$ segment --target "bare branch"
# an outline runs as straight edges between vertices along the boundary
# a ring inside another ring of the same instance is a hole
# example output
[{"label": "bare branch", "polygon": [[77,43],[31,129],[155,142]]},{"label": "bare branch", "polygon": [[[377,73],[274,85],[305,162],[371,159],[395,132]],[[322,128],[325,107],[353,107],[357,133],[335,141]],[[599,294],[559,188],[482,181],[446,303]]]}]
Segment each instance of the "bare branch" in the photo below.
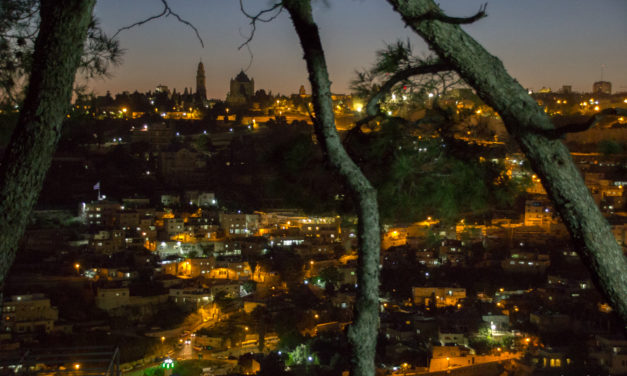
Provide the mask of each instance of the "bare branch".
[{"label": "bare branch", "polygon": [[[177,14],[173,12],[170,10],[166,17],[170,15],[174,16],[178,21],[192,28],[196,35],[202,47],[204,48],[204,43],[199,33],[199,32],[195,26],[189,22],[183,19]],[[161,0],[164,1],[165,3],[165,0]]]},{"label": "bare branch", "polygon": [[167,14],[168,7],[167,3],[166,3],[163,10],[160,14],[149,17],[143,20],[139,21],[127,26],[125,26],[117,30],[115,34],[111,37],[113,38],[117,37],[118,34],[122,31],[131,29],[135,27],[140,26],[153,20],[156,19],[163,17]]},{"label": "bare branch", "polygon": [[602,119],[608,116],[627,116],[627,109],[621,108],[607,108],[592,116],[586,121],[582,123],[573,123],[551,130],[540,130],[541,133],[552,139],[556,139],[561,137],[568,133],[573,133],[582,132],[592,128],[598,124]]},{"label": "bare branch", "polygon": [[246,73],[252,65],[253,63],[254,56],[252,51],[250,47],[250,44],[246,44],[246,48],[249,56],[249,62],[247,66],[243,69]]},{"label": "bare branch", "polygon": [[173,16],[180,22],[190,27],[195,33],[202,47],[204,48],[204,43],[197,29],[194,25],[180,17],[177,13],[173,12],[166,0],[161,0],[164,7],[163,11],[158,14],[132,24],[121,28],[116,31],[112,38],[113,39],[122,31],[131,29],[135,27],[140,26],[153,20],[163,17]]},{"label": "bare branch", "polygon": [[[240,0],[240,10],[246,17],[250,19],[251,31],[245,42],[241,44],[238,48],[238,50],[244,47],[249,45],[253,38],[256,31],[256,23],[261,22],[268,23],[275,19],[279,16],[283,9],[283,3],[281,2],[276,3],[272,6],[270,8],[259,11],[258,13],[254,15],[250,14],[244,9],[243,0]],[[267,14],[268,18],[264,18]]]},{"label": "bare branch", "polygon": [[468,24],[473,23],[487,16],[486,10],[487,8],[487,3],[484,3],[479,9],[477,13],[470,17],[451,17],[446,15],[439,10],[439,8],[434,8],[420,16],[412,19],[411,21],[417,22],[426,21],[430,21],[435,20],[451,24]]}]

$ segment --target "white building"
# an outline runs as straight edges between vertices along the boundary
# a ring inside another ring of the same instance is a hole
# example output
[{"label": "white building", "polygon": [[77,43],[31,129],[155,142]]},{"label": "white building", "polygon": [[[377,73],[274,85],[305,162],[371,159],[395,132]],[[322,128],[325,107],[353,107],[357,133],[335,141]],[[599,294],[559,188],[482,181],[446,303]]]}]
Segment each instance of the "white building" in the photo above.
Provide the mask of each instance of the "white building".
[{"label": "white building", "polygon": [[130,299],[130,293],[128,288],[98,288],[95,301],[97,307],[106,311],[129,305]]},{"label": "white building", "polygon": [[238,213],[230,214],[224,213],[219,216],[221,227],[225,232],[227,237],[250,236],[254,235],[259,228],[259,214],[248,214]]},{"label": "white building", "polygon": [[50,305],[50,299],[41,294],[20,295],[13,295],[9,300],[4,302],[2,309],[2,332],[25,333],[42,332],[49,333],[54,329],[54,323],[58,318],[58,309]]}]

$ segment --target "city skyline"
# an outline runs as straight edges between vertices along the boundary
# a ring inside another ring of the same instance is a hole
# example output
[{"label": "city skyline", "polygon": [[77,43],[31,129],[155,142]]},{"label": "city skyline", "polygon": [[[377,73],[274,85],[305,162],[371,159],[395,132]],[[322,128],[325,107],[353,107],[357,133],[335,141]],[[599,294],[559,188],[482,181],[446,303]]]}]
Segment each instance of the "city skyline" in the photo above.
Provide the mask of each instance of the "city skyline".
[{"label": "city skyline", "polygon": [[[431,14],[433,0],[132,0],[102,0],[94,15],[94,1],[2,0],[0,68],[4,104],[0,108],[0,147],[5,151],[0,170],[0,220],[2,316],[0,320],[0,371],[35,376],[227,375],[318,376],[430,375],[503,376],[560,375],[627,375],[627,102],[624,0],[499,1],[488,9],[489,18],[460,29],[454,16],[484,17],[485,3],[442,0],[447,17]],[[396,66],[377,49],[409,39],[419,57],[427,48],[410,30],[419,31],[442,57],[428,67]],[[94,82],[97,96],[72,90],[81,67],[100,69],[107,53],[128,49],[124,64],[109,72],[114,78]],[[299,32],[295,33],[286,14],[269,15],[251,41],[252,65],[247,50],[236,49],[249,37],[248,19],[260,9],[238,10],[243,1],[259,7],[286,6]],[[416,85],[396,81],[404,72],[454,66],[470,86],[453,87],[450,71],[434,77],[416,77]],[[374,95],[369,101],[368,88],[348,94],[355,69],[366,69],[374,59],[384,63],[371,70]],[[100,50],[101,31],[121,36],[121,43]],[[392,4],[410,25],[407,29],[386,3]],[[503,59],[508,71],[478,44]],[[329,88],[326,60],[335,86]],[[312,2],[320,32],[312,22]]]},{"label": "city skyline", "polygon": [[[297,39],[288,16],[285,11],[270,23],[260,23],[250,46],[254,58],[249,68],[250,58],[246,48],[238,49],[250,32],[249,22],[239,9],[239,2],[210,2],[190,1],[170,3],[172,10],[197,27],[206,47],[202,48],[192,29],[171,17],[159,19],[119,33],[120,44],[126,51],[121,65],[111,69],[112,78],[88,81],[88,86],[97,94],[153,90],[159,83],[181,91],[186,87],[194,88],[197,63],[201,60],[205,66],[208,98],[224,99],[228,90],[229,80],[242,69],[256,81],[256,88],[283,94],[296,93],[303,83],[309,92],[305,66]],[[501,59],[510,73],[525,87],[538,90],[545,86],[557,90],[563,85],[572,85],[574,91],[590,92],[594,81],[600,80],[603,65],[603,79],[613,83],[613,92],[627,91],[627,51],[618,47],[624,44],[627,33],[627,26],[620,18],[627,13],[627,4],[618,0],[607,0],[594,3],[585,2],[555,1],[549,4],[539,1],[528,1],[523,4],[509,0],[488,4],[488,17],[464,28],[492,53]],[[423,55],[428,52],[421,39],[404,27],[399,17],[385,1],[363,0],[338,2],[327,6],[320,2],[315,5],[315,16],[320,25],[334,93],[350,93],[350,80],[355,77],[355,71],[369,67],[374,60],[375,52],[398,39],[411,41],[415,51]],[[163,9],[160,0],[145,0],[129,3],[117,1],[98,2],[95,13],[105,31],[112,35],[120,28],[159,13]],[[481,1],[463,2],[444,1],[441,5],[450,14],[460,16],[473,14],[481,6]],[[243,2],[250,14],[257,10],[252,2]]]}]

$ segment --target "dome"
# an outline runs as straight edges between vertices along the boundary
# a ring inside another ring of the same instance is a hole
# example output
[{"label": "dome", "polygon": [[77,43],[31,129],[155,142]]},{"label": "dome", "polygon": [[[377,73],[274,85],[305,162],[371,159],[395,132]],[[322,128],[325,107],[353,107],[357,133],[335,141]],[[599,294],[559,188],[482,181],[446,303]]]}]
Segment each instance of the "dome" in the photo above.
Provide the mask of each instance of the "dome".
[{"label": "dome", "polygon": [[235,77],[235,79],[236,81],[241,82],[250,82],[250,81],[249,77],[245,74],[243,70]]}]

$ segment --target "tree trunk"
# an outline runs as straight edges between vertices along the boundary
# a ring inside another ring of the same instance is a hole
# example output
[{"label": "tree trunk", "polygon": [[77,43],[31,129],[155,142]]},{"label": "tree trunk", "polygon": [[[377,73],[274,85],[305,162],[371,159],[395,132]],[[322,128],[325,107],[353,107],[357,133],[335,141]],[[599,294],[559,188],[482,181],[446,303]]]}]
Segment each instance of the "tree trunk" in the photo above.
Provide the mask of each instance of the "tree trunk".
[{"label": "tree trunk", "polygon": [[38,198],[61,133],[61,124],[69,109],[74,79],[80,60],[95,0],[40,0],[40,30],[34,46],[33,64],[26,96],[19,117],[17,125],[5,153],[0,170],[0,283],[3,283],[14,260],[19,240],[23,234],[32,210]]},{"label": "tree trunk", "polygon": [[[544,132],[553,130],[554,126],[550,119],[521,85],[507,73],[501,61],[489,53],[457,25],[428,18],[428,14],[443,14],[432,0],[388,0],[409,26],[424,39],[442,60],[450,64],[468,84],[476,90],[479,97],[498,112],[510,134],[516,139],[536,174],[541,178],[543,185],[571,234],[578,253],[588,267],[597,286],[621,316],[623,322],[627,322],[627,262],[607,223],[590,194],[567,149],[561,141],[546,136]],[[419,20],[425,14],[427,19]]]},{"label": "tree trunk", "polygon": [[344,149],[336,129],[327,68],[323,50],[317,26],[313,19],[310,0],[286,0],[283,5],[289,12],[303,49],[312,88],[312,99],[316,118],[314,122],[320,143],[324,148],[331,163],[346,181],[357,206],[359,222],[358,233],[360,251],[357,272],[358,285],[353,323],[349,329],[348,338],[351,345],[351,375],[375,375],[374,357],[379,323],[379,289],[380,235],[379,215],[376,191]]}]

